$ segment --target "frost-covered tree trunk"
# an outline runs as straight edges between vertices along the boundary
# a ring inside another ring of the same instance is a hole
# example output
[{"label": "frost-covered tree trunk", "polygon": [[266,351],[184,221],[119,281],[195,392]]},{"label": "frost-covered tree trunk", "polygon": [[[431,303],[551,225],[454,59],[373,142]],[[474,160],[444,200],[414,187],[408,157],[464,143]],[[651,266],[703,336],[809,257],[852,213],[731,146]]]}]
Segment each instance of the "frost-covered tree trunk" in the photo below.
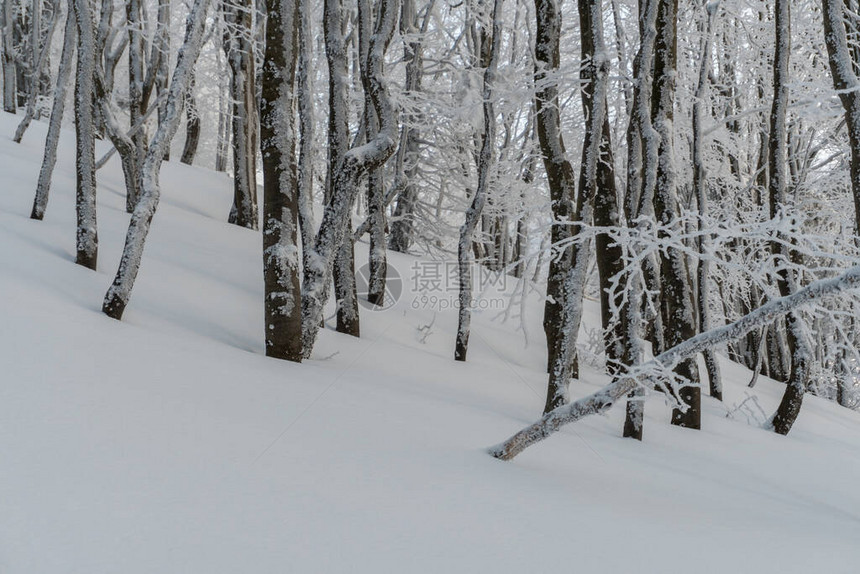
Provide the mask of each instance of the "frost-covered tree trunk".
[{"label": "frost-covered tree trunk", "polygon": [[141,262],[146,238],[160,198],[159,173],[165,150],[178,129],[181,119],[184,98],[202,43],[207,10],[211,0],[195,0],[188,15],[184,42],[178,53],[177,61],[167,96],[167,114],[157,128],[140,168],[140,188],[141,194],[132,214],[119,267],[111,287],[107,291],[103,305],[103,312],[112,318],[120,319],[130,299],[132,290]]},{"label": "frost-covered tree trunk", "polygon": [[186,96],[185,106],[186,114],[186,137],[180,161],[185,164],[192,165],[198,148],[200,136],[200,122],[195,95],[196,74],[193,73],[189,82],[189,87]]},{"label": "frost-covered tree trunk", "polygon": [[75,53],[77,38],[77,26],[75,17],[74,0],[68,0],[63,46],[59,66],[44,152],[43,160],[38,179],[33,207],[30,218],[38,220],[43,219],[47,206],[54,167],[56,163],[58,145],[65,105],[66,93],[73,69],[72,61]]},{"label": "frost-covered tree trunk", "polygon": [[256,93],[252,35],[254,3],[250,0],[229,0],[224,3],[225,19],[228,29],[225,39],[227,59],[231,72],[230,91],[233,103],[232,126],[232,142],[234,174],[234,200],[229,217],[229,222],[250,229],[258,229],[258,214],[256,180]]},{"label": "frost-covered tree trunk", "polygon": [[[771,112],[769,162],[770,180],[769,184],[770,214],[772,218],[778,217],[786,208],[787,175],[786,171],[787,151],[786,118],[788,107],[790,72],[789,65],[791,45],[790,0],[776,0],[775,13],[774,95]],[[806,337],[803,320],[797,312],[791,312],[786,315],[786,331],[791,363],[788,381],[783,397],[772,420],[773,429],[780,434],[788,434],[799,413],[808,381],[812,358],[810,344]],[[777,284],[781,296],[785,297],[798,290],[798,280],[791,271],[783,267],[778,272]],[[784,240],[772,242],[773,255],[787,262],[792,260],[793,255]]]},{"label": "frost-covered tree trunk", "polygon": [[31,59],[30,81],[25,116],[19,124],[12,140],[19,144],[36,113],[37,100],[40,94],[41,81],[46,64],[49,60],[51,43],[60,15],[59,7],[55,7],[46,33],[43,36],[40,22],[41,4],[39,0],[33,0],[33,18],[31,25],[33,52]]},{"label": "frost-covered tree trunk", "polygon": [[[677,75],[677,0],[656,0],[659,1],[656,28],[654,77],[655,87],[652,97],[652,122],[660,138],[654,198],[655,217],[662,226],[671,226],[678,216],[678,204],[673,129],[675,84]],[[679,248],[669,246],[660,258],[661,308],[665,345],[673,347],[695,335],[696,327],[690,276],[685,255]],[[676,374],[688,381],[688,385],[680,388],[679,399],[687,408],[673,408],[672,424],[697,429],[701,427],[701,393],[697,366],[695,359],[686,359],[678,364],[675,370]]]},{"label": "frost-covered tree trunk", "polygon": [[[421,116],[411,111],[403,121],[397,158],[395,185],[398,189],[391,225],[388,245],[390,249],[403,253],[407,253],[413,241],[415,212],[418,190],[415,180],[418,174],[420,128]],[[405,93],[412,95],[422,92],[421,82],[423,74],[423,35],[430,20],[429,5],[421,27],[421,36],[417,36],[417,17],[415,13],[415,0],[403,0],[401,11],[400,28],[401,34],[408,39],[404,42],[405,78]]]},{"label": "frost-covered tree trunk", "polygon": [[[586,82],[582,94],[584,116],[589,119],[586,133],[580,189],[586,196],[593,195],[594,224],[599,227],[620,227],[622,208],[616,189],[607,100],[609,61],[603,33],[602,16],[602,0],[580,0],[579,5],[582,60],[585,64],[580,75]],[[625,301],[621,290],[614,287],[623,272],[624,263],[622,247],[606,233],[600,233],[594,238],[600,290],[601,315],[608,371],[614,375],[624,373],[628,367],[639,362],[641,354],[638,341],[638,299],[633,298],[634,304]],[[619,316],[612,318],[617,311]]]},{"label": "frost-covered tree trunk", "polygon": [[[584,69],[584,73],[591,83],[583,98],[583,105],[590,113],[586,119],[585,139],[583,146],[579,192],[574,213],[568,224],[572,226],[572,238],[577,236],[580,224],[590,225],[593,219],[594,199],[597,190],[600,167],[600,154],[606,106],[591,103],[605,101],[608,66],[603,41],[601,4],[584,0],[579,6],[585,20],[583,30],[584,53],[594,52],[594,56]],[[582,305],[591,249],[591,239],[570,245],[570,261],[562,276],[562,282],[559,293],[562,304],[558,335],[553,340],[549,355],[553,359],[550,365],[547,397],[544,413],[568,402],[568,388],[570,379],[579,376],[574,367],[577,337],[582,317]]]},{"label": "frost-covered tree trunk", "polygon": [[844,116],[848,132],[851,150],[850,169],[851,186],[855,209],[855,234],[860,235],[860,81],[856,71],[860,66],[856,49],[850,49],[846,31],[848,11],[844,0],[822,0],[823,8],[825,40],[834,87],[838,92],[844,111]]},{"label": "frost-covered tree trunk", "polygon": [[[385,244],[385,191],[382,166],[369,170],[367,181],[367,199],[369,242],[369,265],[367,299],[369,303],[380,306],[384,304],[386,283],[387,263]],[[361,81],[364,92],[364,127],[366,139],[373,140],[378,130],[378,123],[369,91],[370,87],[368,60],[370,39],[373,19],[372,6],[369,0],[358,0],[359,46]],[[354,312],[357,318],[357,307]]]},{"label": "frost-covered tree trunk", "polygon": [[497,130],[494,103],[495,94],[494,87],[500,54],[502,27],[502,0],[494,0],[491,22],[482,24],[481,41],[481,65],[484,69],[482,93],[483,109],[483,128],[482,143],[478,161],[478,183],[471,203],[465,214],[465,218],[459,232],[458,253],[459,291],[458,324],[454,356],[456,361],[466,361],[470,332],[472,289],[472,261],[471,257],[472,239],[488,196],[491,177],[495,161],[496,134]]},{"label": "frost-covered tree trunk", "polygon": [[[708,71],[711,65],[713,22],[720,3],[712,1],[706,5],[707,17],[705,35],[703,39],[702,58],[693,109],[693,171],[694,185],[700,217],[699,224],[698,250],[701,255],[697,268],[697,306],[699,322],[699,332],[710,331],[710,310],[708,302],[711,287],[710,278],[710,263],[707,255],[710,245],[710,239],[705,229],[705,219],[708,214],[707,171],[703,157],[704,137],[703,133],[704,109],[708,96]],[[722,401],[722,385],[719,366],[714,349],[709,349],[703,354],[709,381],[710,396]]]},{"label": "frost-covered tree trunk", "polygon": [[[167,111],[166,98],[162,97],[167,91],[169,71],[170,49],[170,33],[169,35],[171,5],[170,0],[158,0],[156,33],[153,44],[153,49],[158,51],[157,65],[152,73],[155,77],[154,84],[155,93],[159,99],[158,118],[162,123]],[[164,160],[169,162],[170,148],[169,145],[165,151]]]},{"label": "frost-covered tree trunk", "polygon": [[266,43],[262,74],[261,124],[261,149],[263,160],[263,257],[265,285],[265,340],[267,356],[300,362],[302,358],[302,341],[300,271],[298,240],[299,187],[295,157],[296,128],[292,111],[296,100],[295,83],[299,25],[298,0],[267,0]]},{"label": "frost-covered tree trunk", "polygon": [[[558,71],[560,64],[561,12],[557,0],[535,0],[536,31],[535,36],[535,92],[536,127],[550,194],[553,220],[551,231],[551,245],[556,246],[568,240],[571,235],[569,222],[575,213],[573,204],[576,193],[574,170],[567,157],[561,129],[558,90]],[[565,248],[549,260],[543,325],[547,343],[547,371],[551,372],[556,361],[557,340],[562,336],[561,326],[565,297],[563,287],[565,275],[570,266],[574,248]],[[550,410],[566,401],[568,381],[564,381],[559,388],[550,383],[545,410]]]},{"label": "frost-covered tree trunk", "polygon": [[[119,153],[127,192],[127,196],[137,197],[139,193],[139,168],[137,161],[136,149],[132,138],[124,132],[116,119],[111,103],[110,95],[107,90],[101,66],[97,64],[94,84],[97,107],[106,132],[115,150]],[[97,165],[96,170],[101,166]]]},{"label": "frost-covered tree trunk", "polygon": [[502,460],[511,460],[528,447],[547,438],[566,425],[590,415],[605,412],[637,386],[653,386],[654,379],[664,376],[667,371],[675,369],[680,362],[694,357],[705,350],[739,338],[752,331],[774,322],[776,318],[813,301],[819,301],[846,291],[860,289],[860,267],[853,267],[838,277],[816,282],[791,295],[772,300],[732,323],[695,336],[647,361],[593,394],[544,414],[541,419],[518,432],[502,443],[489,449],[489,454]]},{"label": "frost-covered tree trunk", "polygon": [[[656,36],[657,0],[639,0],[639,21],[640,47],[634,62],[635,83],[633,93],[631,115],[627,133],[628,149],[627,181],[625,203],[628,225],[644,227],[645,221],[639,217],[651,213],[653,204],[653,191],[656,184],[656,173],[659,138],[652,125],[650,106],[653,88],[653,78],[652,74]],[[644,404],[641,389],[635,388],[627,401],[623,436],[640,440],[643,436]],[[640,315],[639,310],[642,298],[641,289],[634,283],[626,306],[622,308],[623,314],[622,321],[631,343],[638,340]],[[643,265],[646,277],[657,275],[647,271],[653,265],[650,257]],[[634,362],[635,349],[630,348],[631,362]]]},{"label": "frost-covered tree trunk", "polygon": [[0,58],[3,58],[0,62],[3,85],[3,110],[9,113],[17,113],[17,67],[15,62],[14,37],[14,0],[4,0],[0,9],[0,47]]},{"label": "frost-covered tree trunk", "polygon": [[78,35],[78,42],[74,105],[76,133],[76,207],[77,221],[76,244],[76,264],[95,270],[97,265],[98,245],[96,206],[95,149],[94,79],[95,67],[95,40],[92,7],[92,0],[75,0],[74,6]]},{"label": "frost-covered tree trunk", "polygon": [[299,92],[298,112],[301,131],[300,138],[298,171],[299,185],[299,202],[298,213],[299,227],[302,243],[302,255],[303,267],[308,265],[315,232],[313,206],[313,171],[315,125],[313,99],[313,89],[311,77],[314,58],[311,16],[311,0],[299,0],[299,52],[297,88]]},{"label": "frost-covered tree trunk", "polygon": [[[343,159],[349,148],[349,65],[346,42],[343,33],[344,6],[342,0],[325,1],[324,12],[324,29],[329,75],[328,170],[326,181],[327,187],[325,197],[327,203],[332,200],[335,178],[342,167]],[[354,267],[354,248],[350,218],[346,218],[341,225],[346,226],[334,256],[333,272],[336,307],[336,331],[358,337],[360,329]],[[346,209],[350,212],[356,196],[352,196]]]},{"label": "frost-covered tree trunk", "polygon": [[[144,48],[143,25],[141,18],[141,0],[129,0],[126,4],[126,16],[128,35],[128,91],[129,121],[131,126],[135,126],[141,123],[146,109],[143,99],[144,85]],[[138,166],[142,165],[146,148],[146,129],[139,129],[131,136],[135,147],[136,162]],[[127,194],[126,207],[127,212],[132,213],[138,199],[137,195]]]},{"label": "frost-covered tree trunk", "polygon": [[[381,128],[374,139],[345,153],[331,181],[330,193],[309,260],[311,264],[305,267],[303,275],[302,302],[303,352],[305,357],[310,356],[321,322],[323,309],[328,298],[335,256],[343,242],[353,202],[357,195],[361,176],[369,170],[382,164],[392,155],[396,147],[397,125],[396,113],[391,105],[384,78],[384,55],[395,29],[397,18],[397,0],[380,0],[375,33],[371,36],[368,63],[370,82],[370,93]],[[332,20],[339,24],[339,18],[331,12],[339,8],[340,2],[326,0],[325,15],[326,51],[330,59],[329,35],[336,33]],[[330,138],[332,132],[330,116]],[[336,81],[336,73],[331,78]],[[338,48],[343,49],[342,42]]]}]

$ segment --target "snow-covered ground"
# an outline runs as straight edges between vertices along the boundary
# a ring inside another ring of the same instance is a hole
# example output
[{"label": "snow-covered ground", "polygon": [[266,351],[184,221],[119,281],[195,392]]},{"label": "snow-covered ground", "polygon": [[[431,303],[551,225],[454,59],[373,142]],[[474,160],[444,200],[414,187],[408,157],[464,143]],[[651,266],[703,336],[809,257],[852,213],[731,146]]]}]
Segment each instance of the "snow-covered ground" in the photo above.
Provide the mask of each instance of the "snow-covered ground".
[{"label": "snow-covered ground", "polygon": [[[0,113],[0,573],[93,573],[556,572],[860,573],[860,415],[810,396],[789,438],[759,429],[756,402],[726,415],[751,394],[769,415],[779,400],[780,386],[762,379],[753,393],[746,388],[750,373],[724,360],[726,405],[704,398],[703,432],[669,427],[667,408],[657,397],[648,402],[644,443],[621,439],[622,409],[574,424],[507,464],[489,457],[484,450],[538,417],[546,393],[539,297],[533,296],[526,307],[527,345],[517,317],[504,321],[497,310],[476,314],[467,364],[452,361],[455,312],[434,313],[405,294],[392,310],[363,313],[361,340],[323,331],[313,358],[300,366],[263,357],[261,235],[225,223],[232,192],[228,178],[210,171],[168,162],[163,169],[163,201],[153,225],[135,292],[122,323],[100,314],[101,299],[116,269],[127,223],[120,168],[115,158],[99,175],[99,264],[97,274],[74,265],[74,134],[65,132],[46,220],[29,220],[46,127],[35,123],[20,146],[10,142],[17,118]],[[576,397],[593,391],[606,380],[588,367],[572,389]],[[392,253],[391,260],[407,283],[414,259]],[[597,308],[589,307],[586,326],[597,326]]]}]

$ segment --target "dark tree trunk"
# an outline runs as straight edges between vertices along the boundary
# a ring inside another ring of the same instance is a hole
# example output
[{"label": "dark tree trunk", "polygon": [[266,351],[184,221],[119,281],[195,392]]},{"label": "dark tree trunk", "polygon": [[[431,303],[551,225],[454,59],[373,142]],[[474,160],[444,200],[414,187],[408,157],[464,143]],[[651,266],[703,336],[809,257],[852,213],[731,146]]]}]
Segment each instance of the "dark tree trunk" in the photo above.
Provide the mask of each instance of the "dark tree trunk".
[{"label": "dark tree trunk", "polygon": [[296,99],[295,78],[297,56],[298,0],[267,0],[266,47],[262,73],[261,128],[261,143],[264,183],[263,255],[265,286],[265,340],[267,356],[300,362],[302,358],[300,270],[298,243],[298,208],[299,190],[295,157],[295,141],[296,127],[293,123],[293,114],[283,112],[291,109]]},{"label": "dark tree trunk", "polygon": [[196,75],[192,75],[186,97],[185,108],[186,106],[186,138],[182,154],[180,161],[185,164],[192,165],[194,161],[199,143],[200,133],[200,122],[194,92]]},{"label": "dark tree trunk", "polygon": [[230,91],[233,103],[232,119],[234,182],[234,200],[228,220],[232,223],[250,229],[258,229],[258,212],[256,182],[256,96],[254,62],[251,38],[253,27],[253,12],[254,6],[252,0],[231,0],[224,3],[225,19],[230,25],[224,41],[227,52],[227,59],[231,72],[231,87]]},{"label": "dark tree trunk", "polygon": [[[790,39],[790,0],[776,0],[775,17],[774,95],[771,113],[769,163],[770,179],[769,188],[771,218],[779,216],[786,209],[786,188],[787,184],[786,163],[787,158],[786,117],[788,106]],[[811,350],[805,335],[803,320],[796,311],[786,314],[786,335],[791,363],[789,376],[785,392],[772,421],[774,431],[784,435],[788,433],[799,414],[809,377],[810,363],[812,359]],[[781,296],[785,297],[799,290],[798,281],[790,270],[783,268],[778,272],[777,283]],[[789,261],[795,256],[782,241],[772,243],[773,256]]]},{"label": "dark tree trunk", "polygon": [[74,6],[78,33],[78,52],[74,102],[76,133],[76,171],[77,175],[76,196],[77,227],[76,250],[76,264],[95,270],[97,265],[98,245],[96,210],[96,189],[94,149],[95,143],[94,85],[95,59],[95,43],[91,5],[90,0],[75,0]]},{"label": "dark tree trunk", "polygon": [[502,0],[495,0],[492,15],[492,21],[483,23],[481,33],[481,58],[480,65],[484,68],[482,93],[483,107],[483,137],[478,162],[478,182],[469,207],[465,213],[464,222],[459,231],[458,254],[459,297],[458,316],[458,329],[455,344],[455,361],[465,361],[467,357],[471,321],[472,273],[471,247],[473,243],[473,236],[489,194],[490,176],[495,159],[496,117],[493,100],[495,76],[498,65],[501,40]]},{"label": "dark tree trunk", "polygon": [[[659,2],[656,26],[654,77],[655,89],[652,98],[652,122],[660,137],[654,198],[654,209],[656,218],[661,225],[669,226],[677,219],[678,209],[672,124],[674,103],[677,53],[677,0],[654,0]],[[667,347],[671,348],[696,335],[696,326],[690,277],[685,254],[680,250],[670,246],[660,257],[661,309],[663,324],[663,338]],[[701,427],[701,391],[699,385],[698,369],[694,358],[687,358],[677,365],[674,372],[688,384],[679,388],[678,399],[686,407],[673,409],[672,424],[697,429]]]}]

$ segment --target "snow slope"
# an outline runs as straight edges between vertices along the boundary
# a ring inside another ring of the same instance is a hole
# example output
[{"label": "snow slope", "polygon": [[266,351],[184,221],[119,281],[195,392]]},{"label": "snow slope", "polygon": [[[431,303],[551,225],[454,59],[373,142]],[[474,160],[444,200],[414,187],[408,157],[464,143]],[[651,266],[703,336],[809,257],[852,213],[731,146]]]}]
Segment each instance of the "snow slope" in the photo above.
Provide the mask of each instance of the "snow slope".
[{"label": "snow slope", "polygon": [[[468,364],[452,361],[456,314],[434,313],[403,297],[391,311],[363,313],[361,340],[323,331],[313,359],[299,366],[262,357],[262,278],[259,234],[225,224],[232,188],[224,175],[168,162],[163,168],[163,202],[155,220],[136,289],[122,323],[100,314],[101,299],[115,271],[127,223],[119,165],[115,158],[99,175],[100,262],[96,273],[74,266],[74,134],[65,132],[45,222],[28,220],[46,127],[35,123],[20,146],[10,142],[17,119],[0,115],[0,573],[62,573],[487,572],[860,572],[860,416],[810,397],[791,436],[781,437],[757,428],[752,400],[729,418],[726,410],[746,399],[748,372],[725,361],[727,407],[706,398],[703,432],[669,427],[667,408],[657,397],[648,402],[644,443],[621,439],[622,409],[575,424],[507,464],[491,458],[483,451],[537,417],[543,404],[545,381],[539,298],[533,296],[526,307],[527,345],[518,319],[502,320],[495,311],[476,314]],[[754,392],[768,415],[779,401],[780,386],[763,379]],[[589,369],[572,390],[577,397],[597,389],[606,379]],[[405,278],[414,260],[393,253],[392,262]],[[597,325],[597,308],[590,307],[585,323]]]}]

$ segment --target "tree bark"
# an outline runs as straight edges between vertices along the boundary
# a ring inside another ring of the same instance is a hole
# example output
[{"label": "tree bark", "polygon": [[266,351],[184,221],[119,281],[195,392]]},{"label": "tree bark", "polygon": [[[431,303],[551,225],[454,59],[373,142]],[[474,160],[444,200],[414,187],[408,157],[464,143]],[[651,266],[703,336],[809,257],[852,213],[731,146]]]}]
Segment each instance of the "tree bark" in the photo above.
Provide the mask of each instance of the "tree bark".
[{"label": "tree bark", "polygon": [[[769,184],[770,212],[771,218],[778,217],[786,208],[786,187],[787,183],[786,164],[787,157],[786,117],[788,105],[788,84],[790,80],[789,60],[790,56],[790,0],[776,0],[775,16],[774,94],[771,112],[769,161],[770,180]],[[788,433],[799,414],[809,377],[810,363],[812,359],[811,350],[804,331],[803,321],[798,313],[792,312],[785,315],[786,331],[791,363],[786,389],[772,421],[774,431],[783,435]],[[785,297],[798,290],[798,282],[791,271],[783,267],[778,271],[777,284],[781,296]],[[788,262],[792,260],[793,255],[785,245],[785,241],[773,241],[772,246],[773,256]]]},{"label": "tree bark", "polygon": [[[395,0],[380,0],[376,30],[371,38],[369,54],[370,91],[376,113],[380,121],[380,131],[374,139],[345,153],[331,181],[330,193],[310,259],[311,264],[303,270],[302,301],[303,354],[307,358],[312,351],[322,318],[322,312],[328,297],[335,255],[344,240],[352,204],[357,194],[361,176],[369,170],[385,162],[392,154],[396,148],[397,120],[386,89],[384,74],[384,54],[394,32],[397,13],[397,4]],[[326,0],[325,18],[327,53],[329,49],[329,35],[332,30],[331,10],[341,5],[334,0]]]},{"label": "tree bark", "polygon": [[465,361],[467,357],[471,318],[472,283],[471,256],[472,239],[488,196],[491,174],[495,160],[496,134],[497,130],[493,99],[495,97],[494,86],[500,52],[502,25],[502,0],[494,0],[491,22],[482,24],[481,41],[481,64],[484,69],[482,94],[483,106],[483,130],[482,143],[478,163],[478,183],[470,205],[465,214],[465,220],[459,231],[458,254],[459,295],[458,318],[458,329],[456,337],[454,358],[458,361]]},{"label": "tree bark", "polygon": [[[656,0],[659,2],[656,26],[654,77],[656,85],[652,98],[652,122],[660,138],[657,160],[657,168],[654,201],[655,216],[662,226],[670,226],[677,218],[678,214],[673,131],[673,116],[677,52],[677,0]],[[692,292],[686,258],[683,252],[670,246],[660,258],[661,310],[663,325],[663,336],[666,346],[673,347],[695,335],[696,331]],[[697,365],[694,359],[686,359],[677,365],[675,373],[690,383],[680,388],[679,399],[687,408],[673,408],[672,424],[684,427],[699,429],[701,425],[701,395]]]},{"label": "tree bark", "polygon": [[30,218],[42,221],[47,207],[53,171],[56,163],[57,150],[64,112],[66,94],[73,67],[72,62],[76,48],[77,28],[74,6],[74,0],[68,0],[63,46],[59,66],[44,152],[43,160],[38,179],[33,207]]},{"label": "tree bark", "polygon": [[227,53],[227,59],[231,72],[230,91],[233,103],[232,124],[232,141],[234,174],[234,200],[228,220],[232,223],[250,229],[258,229],[258,214],[256,180],[256,150],[254,144],[256,140],[256,97],[253,49],[250,39],[253,27],[253,2],[249,0],[230,0],[224,3],[225,19],[228,24],[228,30],[225,34],[225,46]]},{"label": "tree bark", "polygon": [[298,0],[267,0],[266,45],[262,81],[261,122],[261,148],[263,159],[264,188],[263,251],[265,286],[265,339],[267,356],[300,362],[302,358],[300,268],[298,242],[298,213],[299,189],[295,156],[296,127],[291,113],[296,99],[295,78],[298,45],[296,31],[299,27]]},{"label": "tree bark", "polygon": [[154,135],[140,169],[140,185],[141,195],[132,214],[119,267],[113,282],[106,294],[102,309],[105,314],[117,320],[121,318],[130,299],[134,283],[139,271],[145,243],[160,197],[159,173],[165,150],[178,129],[181,118],[182,106],[190,77],[201,48],[207,9],[211,0],[195,0],[187,18],[185,39],[178,55],[177,62],[169,88],[167,113]]},{"label": "tree bark", "polygon": [[95,59],[95,46],[94,27],[90,0],[75,0],[74,7],[77,26],[78,50],[74,101],[76,136],[76,206],[77,222],[76,245],[76,264],[95,270],[97,265],[98,245],[96,206],[96,189],[94,148],[95,144],[94,87]]},{"label": "tree bark", "polygon": [[17,73],[14,55],[14,41],[13,37],[14,21],[14,0],[5,0],[0,8],[0,43],[2,62],[0,62],[3,84],[3,108],[5,112],[14,114],[17,110]]},{"label": "tree bark", "polygon": [[[697,268],[697,306],[700,332],[710,331],[710,310],[708,302],[711,287],[709,255],[710,239],[705,230],[705,219],[708,214],[707,172],[703,157],[704,136],[702,126],[704,119],[703,108],[706,104],[708,96],[708,70],[711,64],[711,52],[714,18],[719,7],[719,3],[707,3],[707,19],[702,51],[702,58],[693,109],[693,177],[699,212],[698,236],[698,249],[700,256]],[[719,367],[714,350],[710,349],[703,354],[709,381],[710,396],[722,401],[722,384]]]},{"label": "tree bark", "polygon": [[695,336],[647,361],[593,394],[545,414],[541,419],[518,432],[504,442],[489,449],[491,455],[502,460],[511,460],[528,447],[547,438],[564,426],[592,414],[605,412],[637,386],[651,385],[654,378],[676,367],[681,362],[693,357],[707,349],[741,337],[750,332],[773,322],[775,318],[798,309],[803,305],[839,294],[845,291],[860,288],[860,266],[852,268],[836,278],[818,281],[788,296],[772,300],[732,323]]}]

